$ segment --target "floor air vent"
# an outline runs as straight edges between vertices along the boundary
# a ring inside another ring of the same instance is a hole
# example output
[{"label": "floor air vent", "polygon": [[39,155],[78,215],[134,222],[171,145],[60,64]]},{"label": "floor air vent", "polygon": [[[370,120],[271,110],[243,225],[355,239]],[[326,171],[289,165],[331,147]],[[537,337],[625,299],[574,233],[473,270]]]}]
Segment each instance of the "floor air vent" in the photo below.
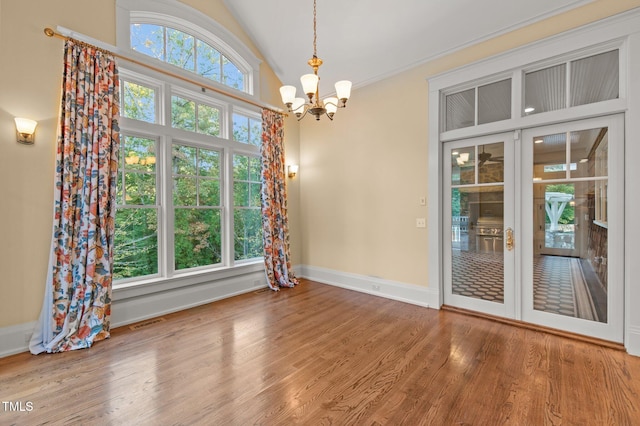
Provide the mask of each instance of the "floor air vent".
[{"label": "floor air vent", "polygon": [[134,324],[129,327],[132,330],[138,330],[145,327],[158,323],[166,321],[165,320],[165,318],[160,317],[162,318],[156,318],[141,322]]}]

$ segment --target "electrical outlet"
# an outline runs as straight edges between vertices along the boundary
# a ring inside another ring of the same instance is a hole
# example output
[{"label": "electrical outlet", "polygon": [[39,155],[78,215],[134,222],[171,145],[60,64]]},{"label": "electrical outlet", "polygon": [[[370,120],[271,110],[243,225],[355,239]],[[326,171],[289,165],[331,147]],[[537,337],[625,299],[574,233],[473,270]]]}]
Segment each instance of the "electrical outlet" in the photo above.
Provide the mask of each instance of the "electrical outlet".
[{"label": "electrical outlet", "polygon": [[427,201],[426,197],[423,196],[419,198],[419,205],[422,206],[426,206]]},{"label": "electrical outlet", "polygon": [[416,227],[421,228],[425,228],[426,226],[426,219],[424,218],[416,218]]}]

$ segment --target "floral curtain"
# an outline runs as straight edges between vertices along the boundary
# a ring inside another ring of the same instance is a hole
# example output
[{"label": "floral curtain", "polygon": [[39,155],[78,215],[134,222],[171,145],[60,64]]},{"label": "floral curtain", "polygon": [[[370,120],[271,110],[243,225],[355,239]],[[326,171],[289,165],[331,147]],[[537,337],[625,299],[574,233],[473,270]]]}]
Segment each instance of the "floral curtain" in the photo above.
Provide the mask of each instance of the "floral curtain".
[{"label": "floral curtain", "polygon": [[54,198],[54,212],[52,244],[43,306],[38,324],[30,343],[31,353],[58,352],[89,347],[95,342],[110,337],[110,319],[115,203],[119,142],[117,119],[119,112],[119,81],[116,63],[113,56],[94,47],[72,40],[66,40],[64,51],[64,68],[61,111],[57,147]]},{"label": "floral curtain", "polygon": [[264,258],[268,283],[271,289],[278,291],[280,287],[293,287],[298,284],[291,267],[287,211],[287,201],[285,179],[284,130],[283,115],[263,108],[262,115],[262,139],[261,150],[262,164],[261,171],[263,236]]}]

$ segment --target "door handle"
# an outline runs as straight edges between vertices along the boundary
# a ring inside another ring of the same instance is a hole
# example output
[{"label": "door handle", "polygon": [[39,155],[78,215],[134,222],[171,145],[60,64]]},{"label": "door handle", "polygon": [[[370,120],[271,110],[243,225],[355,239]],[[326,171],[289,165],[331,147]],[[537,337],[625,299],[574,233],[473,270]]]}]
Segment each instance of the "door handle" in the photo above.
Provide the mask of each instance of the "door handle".
[{"label": "door handle", "polygon": [[509,227],[509,228],[506,229],[506,246],[509,251],[513,250],[514,246],[514,240],[513,233],[513,229]]}]

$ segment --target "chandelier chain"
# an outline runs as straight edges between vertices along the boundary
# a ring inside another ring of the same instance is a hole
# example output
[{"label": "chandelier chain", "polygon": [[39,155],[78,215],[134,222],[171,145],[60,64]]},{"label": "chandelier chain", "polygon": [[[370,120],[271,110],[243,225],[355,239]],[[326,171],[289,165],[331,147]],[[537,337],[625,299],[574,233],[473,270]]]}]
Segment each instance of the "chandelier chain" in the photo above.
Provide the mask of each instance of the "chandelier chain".
[{"label": "chandelier chain", "polygon": [[316,18],[316,0],[314,0],[313,17],[313,29],[314,33],[313,44],[313,57],[317,57],[317,39]]}]

